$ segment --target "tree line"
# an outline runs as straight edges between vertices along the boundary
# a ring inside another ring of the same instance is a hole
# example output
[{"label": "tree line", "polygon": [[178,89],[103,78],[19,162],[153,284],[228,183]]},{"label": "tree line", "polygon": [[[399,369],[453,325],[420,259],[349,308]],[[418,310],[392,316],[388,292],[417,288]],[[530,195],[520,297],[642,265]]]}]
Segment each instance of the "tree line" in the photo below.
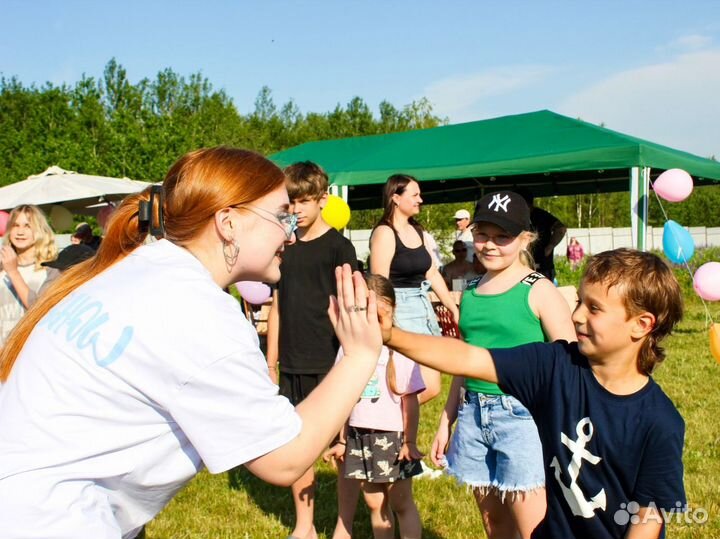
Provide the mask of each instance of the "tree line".
[{"label": "tree line", "polygon": [[[135,83],[130,82],[124,67],[113,58],[106,65],[100,78],[85,76],[73,85],[25,85],[15,77],[0,77],[0,187],[41,172],[53,164],[79,172],[152,181],[159,181],[179,156],[193,149],[223,144],[251,149],[267,155],[308,141],[397,132],[446,125],[447,120],[434,114],[431,103],[423,98],[398,108],[384,100],[374,112],[360,96],[327,112],[302,112],[292,100],[276,105],[269,87],[261,87],[252,112],[242,114],[224,90],[215,89],[210,81],[199,73],[185,77],[168,68],[159,72],[154,79],[145,78]],[[569,226],[629,226],[629,196],[626,192],[598,195],[583,195],[538,199],[538,205],[554,213]],[[720,185],[698,189],[685,203],[665,205],[670,217],[687,226],[720,226]],[[465,204],[444,204],[425,207],[420,219],[428,229],[448,232],[453,226],[452,214],[459,207],[471,208],[471,201]],[[377,220],[378,210],[354,211],[349,227],[366,228]],[[650,224],[661,225],[665,219],[657,204],[651,197]]]}]

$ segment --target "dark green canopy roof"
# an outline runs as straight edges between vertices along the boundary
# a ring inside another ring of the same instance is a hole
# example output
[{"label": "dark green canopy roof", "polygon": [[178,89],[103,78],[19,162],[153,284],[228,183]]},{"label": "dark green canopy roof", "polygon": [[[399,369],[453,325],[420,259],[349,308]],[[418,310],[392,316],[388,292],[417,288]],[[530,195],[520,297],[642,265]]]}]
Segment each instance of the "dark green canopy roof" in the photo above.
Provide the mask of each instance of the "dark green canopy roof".
[{"label": "dark green canopy roof", "polygon": [[368,136],[306,143],[272,155],[271,159],[282,167],[304,159],[316,162],[326,170],[333,185],[349,186],[349,200],[352,207],[357,209],[381,206],[381,185],[393,173],[413,174],[422,184],[423,197],[426,203],[476,200],[484,191],[526,186],[538,196],[560,195],[628,190],[630,167],[652,167],[652,179],[668,168],[680,168],[691,174],[696,181],[720,181],[720,163],[544,110],[535,112],[461,124],[384,135]]}]

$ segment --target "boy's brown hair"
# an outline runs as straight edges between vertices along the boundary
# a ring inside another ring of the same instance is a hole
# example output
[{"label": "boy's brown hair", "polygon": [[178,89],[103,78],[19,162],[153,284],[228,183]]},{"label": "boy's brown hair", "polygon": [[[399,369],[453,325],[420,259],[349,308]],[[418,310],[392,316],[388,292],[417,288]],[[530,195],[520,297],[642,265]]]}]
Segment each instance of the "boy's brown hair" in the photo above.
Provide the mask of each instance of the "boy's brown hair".
[{"label": "boy's brown hair", "polygon": [[317,164],[310,161],[304,161],[295,163],[285,168],[284,172],[286,176],[286,186],[290,200],[300,199],[309,197],[317,200],[327,193],[329,182],[328,177],[324,170]]},{"label": "boy's brown hair", "polygon": [[608,288],[615,286],[618,292],[622,296],[628,317],[644,312],[652,313],[656,318],[654,326],[644,341],[637,359],[639,372],[650,375],[658,364],[665,359],[665,351],[659,344],[661,340],[671,333],[674,326],[683,318],[683,302],[679,284],[672,271],[664,261],[654,254],[625,248],[600,253],[589,260],[582,282],[605,284]]}]

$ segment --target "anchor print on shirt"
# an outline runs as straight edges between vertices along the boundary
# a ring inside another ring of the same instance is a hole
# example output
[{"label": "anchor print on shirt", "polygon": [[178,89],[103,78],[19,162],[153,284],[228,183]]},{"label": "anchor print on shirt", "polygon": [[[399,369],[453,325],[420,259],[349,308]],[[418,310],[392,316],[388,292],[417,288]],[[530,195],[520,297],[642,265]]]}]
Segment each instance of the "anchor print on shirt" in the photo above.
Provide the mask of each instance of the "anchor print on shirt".
[{"label": "anchor print on shirt", "polygon": [[568,436],[561,432],[561,441],[572,453],[571,461],[567,468],[566,474],[570,480],[569,485],[566,485],[563,479],[563,472],[560,467],[557,457],[554,457],[550,465],[555,471],[554,476],[561,488],[564,497],[574,515],[586,518],[593,518],[595,509],[605,510],[606,506],[606,495],[603,488],[588,501],[577,483],[577,479],[584,460],[596,466],[603,459],[590,453],[585,447],[592,437],[594,428],[588,416],[579,421],[576,427],[577,440],[573,441]]}]

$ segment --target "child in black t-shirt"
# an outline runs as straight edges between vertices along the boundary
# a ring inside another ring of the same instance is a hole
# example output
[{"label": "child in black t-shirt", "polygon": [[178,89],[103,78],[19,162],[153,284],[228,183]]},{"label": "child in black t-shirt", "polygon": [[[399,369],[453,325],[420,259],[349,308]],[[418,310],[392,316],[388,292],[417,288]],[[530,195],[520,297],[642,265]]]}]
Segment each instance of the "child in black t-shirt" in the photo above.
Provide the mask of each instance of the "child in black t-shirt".
[{"label": "child in black t-shirt", "polygon": [[[357,262],[356,252],[351,242],[323,220],[321,213],[327,200],[328,177],[321,167],[312,162],[300,162],[285,168],[286,184],[290,201],[290,212],[297,216],[297,241],[285,247],[280,268],[281,278],[277,286],[268,318],[268,330],[267,359],[270,375],[279,386],[279,392],[297,406],[322,380],[334,364],[339,344],[327,313],[329,295],[336,295],[335,268],[348,263],[355,270]],[[315,479],[314,471],[311,467],[291,488],[296,511],[296,525],[290,537],[305,538],[317,537],[313,524]]]},{"label": "child in black t-shirt", "polygon": [[683,511],[686,505],[683,483],[682,452],[684,440],[684,421],[669,399],[650,376],[657,364],[665,358],[660,342],[682,317],[682,300],[679,286],[669,267],[656,255],[628,249],[620,249],[599,254],[590,260],[580,287],[578,304],[572,316],[578,342],[536,343],[508,349],[485,350],[454,339],[413,334],[390,327],[391,321],[383,320],[386,344],[418,362],[457,376],[467,376],[494,382],[529,408],[536,421],[542,442],[548,502],[547,516],[533,533],[533,538],[586,537],[599,538],[658,537],[663,533],[666,512]]}]

